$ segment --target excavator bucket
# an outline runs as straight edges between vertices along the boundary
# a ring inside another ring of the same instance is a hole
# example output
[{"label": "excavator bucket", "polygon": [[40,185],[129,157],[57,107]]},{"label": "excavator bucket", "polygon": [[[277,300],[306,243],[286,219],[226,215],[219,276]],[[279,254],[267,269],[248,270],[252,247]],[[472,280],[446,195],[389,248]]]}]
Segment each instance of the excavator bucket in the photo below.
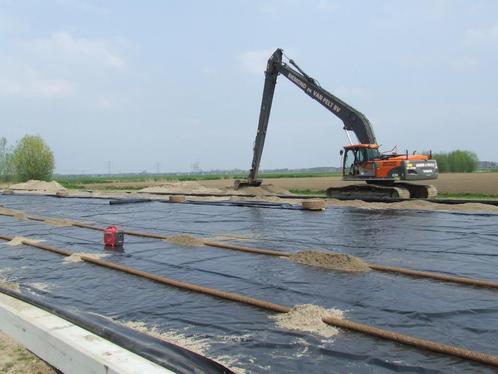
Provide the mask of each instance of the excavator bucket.
[{"label": "excavator bucket", "polygon": [[246,179],[244,180],[235,180],[234,183],[234,189],[237,190],[242,188],[251,187],[258,187],[262,184],[262,180],[256,180],[258,179],[252,180]]}]

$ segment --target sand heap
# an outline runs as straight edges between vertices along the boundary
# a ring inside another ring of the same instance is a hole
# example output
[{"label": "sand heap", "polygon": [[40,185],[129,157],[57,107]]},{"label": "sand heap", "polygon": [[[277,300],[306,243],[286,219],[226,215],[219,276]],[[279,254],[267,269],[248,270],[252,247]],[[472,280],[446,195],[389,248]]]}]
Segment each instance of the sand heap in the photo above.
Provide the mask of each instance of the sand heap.
[{"label": "sand heap", "polygon": [[277,326],[285,329],[296,330],[305,332],[309,332],[326,337],[330,337],[338,334],[339,330],[323,322],[322,319],[327,316],[343,319],[343,312],[337,309],[328,309],[312,304],[295,305],[288,313],[283,313],[270,317],[275,320]]},{"label": "sand heap", "polygon": [[99,259],[103,257],[107,257],[109,255],[107,254],[87,253],[82,252],[80,253],[74,253],[69,256],[66,256],[64,259],[65,262],[73,262],[71,263],[80,262],[84,260],[80,256],[85,256],[94,259]]},{"label": "sand heap", "polygon": [[23,242],[30,243],[37,243],[41,241],[42,240],[37,240],[24,237],[20,236],[15,236],[13,239],[6,243],[7,245],[12,246],[16,246],[23,245]]},{"label": "sand heap", "polygon": [[36,192],[40,192],[54,194],[60,191],[67,191],[62,185],[55,181],[48,182],[44,181],[36,180],[31,180],[26,182],[22,183],[15,184],[10,186],[9,189],[20,192],[29,192],[27,191]]},{"label": "sand heap", "polygon": [[189,194],[187,193],[221,194],[222,192],[219,188],[209,188],[205,187],[198,183],[193,181],[186,181],[184,182],[170,182],[164,183],[158,186],[144,188],[138,191],[142,193],[165,193],[163,194],[172,193],[182,193]]},{"label": "sand heap", "polygon": [[228,187],[224,189],[225,194],[226,193],[238,195],[254,195],[258,196],[275,195],[293,195],[289,191],[283,188],[279,187],[269,184],[264,184],[258,187],[244,187],[237,190],[232,187]]},{"label": "sand heap", "polygon": [[299,263],[309,265],[322,267],[324,268],[345,271],[365,272],[370,270],[368,264],[356,257],[350,255],[338,253],[333,253],[314,251],[302,251],[289,256],[289,260]]},{"label": "sand heap", "polygon": [[194,236],[183,234],[180,235],[170,236],[165,239],[164,240],[170,243],[179,245],[184,246],[200,246],[204,245],[204,241]]}]

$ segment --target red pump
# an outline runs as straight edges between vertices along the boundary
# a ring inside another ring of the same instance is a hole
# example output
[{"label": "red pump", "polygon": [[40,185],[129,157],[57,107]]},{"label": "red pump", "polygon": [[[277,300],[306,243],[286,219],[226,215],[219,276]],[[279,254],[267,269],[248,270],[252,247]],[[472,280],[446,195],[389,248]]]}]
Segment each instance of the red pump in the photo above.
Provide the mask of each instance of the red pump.
[{"label": "red pump", "polygon": [[119,248],[123,246],[124,242],[124,233],[116,226],[113,225],[108,227],[104,230],[104,244],[106,247]]}]

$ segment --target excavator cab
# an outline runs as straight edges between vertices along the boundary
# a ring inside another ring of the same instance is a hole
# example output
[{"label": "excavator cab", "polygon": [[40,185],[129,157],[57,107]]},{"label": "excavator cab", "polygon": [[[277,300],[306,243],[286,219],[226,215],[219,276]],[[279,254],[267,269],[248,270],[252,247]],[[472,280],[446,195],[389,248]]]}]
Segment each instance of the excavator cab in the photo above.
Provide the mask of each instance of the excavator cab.
[{"label": "excavator cab", "polygon": [[353,145],[344,146],[344,150],[341,150],[341,155],[343,155],[343,177],[348,178],[359,178],[366,179],[375,177],[375,170],[376,166],[375,161],[380,159],[381,155],[378,149],[380,147],[375,144],[357,144]]}]

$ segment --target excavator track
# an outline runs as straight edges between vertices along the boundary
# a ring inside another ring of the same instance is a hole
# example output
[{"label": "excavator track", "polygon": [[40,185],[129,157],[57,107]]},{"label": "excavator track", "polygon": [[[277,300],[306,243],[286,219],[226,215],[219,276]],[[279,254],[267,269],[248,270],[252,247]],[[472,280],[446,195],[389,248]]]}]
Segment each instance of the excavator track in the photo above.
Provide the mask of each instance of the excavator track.
[{"label": "excavator track", "polygon": [[432,185],[419,185],[407,183],[395,183],[394,185],[390,186],[370,184],[364,184],[352,185],[344,187],[331,187],[326,190],[326,194],[328,198],[347,199],[370,200],[384,200],[388,201],[393,200],[401,200],[413,198],[416,199],[434,199],[437,195],[437,189]]},{"label": "excavator track", "polygon": [[361,199],[369,200],[367,199],[389,200],[410,199],[410,193],[408,189],[402,187],[392,186],[385,186],[369,184],[359,184],[357,185],[352,185],[344,187],[331,187],[326,190],[327,197],[341,199],[356,199],[363,200]]},{"label": "excavator track", "polygon": [[395,184],[394,186],[404,188],[408,190],[411,198],[427,199],[431,199],[436,198],[438,193],[437,188],[433,185],[423,185],[407,183],[400,182]]}]

